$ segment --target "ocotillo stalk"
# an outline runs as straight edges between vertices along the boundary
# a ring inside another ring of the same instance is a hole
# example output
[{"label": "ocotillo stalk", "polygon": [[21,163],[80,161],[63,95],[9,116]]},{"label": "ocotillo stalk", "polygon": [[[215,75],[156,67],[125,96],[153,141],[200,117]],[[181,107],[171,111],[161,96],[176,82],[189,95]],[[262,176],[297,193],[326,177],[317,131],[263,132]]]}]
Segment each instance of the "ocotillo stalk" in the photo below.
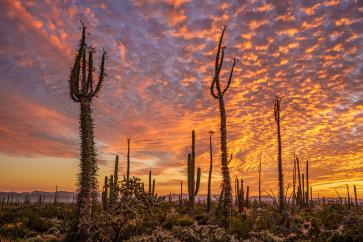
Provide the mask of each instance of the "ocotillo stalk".
[{"label": "ocotillo stalk", "polygon": [[310,161],[306,160],[306,196],[305,198],[307,206],[309,203],[309,162]]},{"label": "ocotillo stalk", "polygon": [[356,185],[354,185],[354,190],[355,202],[355,206],[358,207],[358,201],[357,196]]},{"label": "ocotillo stalk", "polygon": [[347,185],[346,183],[347,193],[348,199],[347,197],[348,203],[347,202],[348,206],[349,208],[350,206],[350,196],[348,183]]},{"label": "ocotillo stalk", "polygon": [[306,196],[305,191],[305,185],[304,178],[304,174],[302,174],[302,207],[305,203],[305,194]]},{"label": "ocotillo stalk", "polygon": [[276,96],[274,102],[274,115],[277,127],[277,132],[278,152],[278,171],[279,191],[279,199],[278,203],[280,211],[282,211],[285,207],[284,200],[284,188],[283,190],[284,184],[283,176],[282,159],[282,150],[281,137],[280,118],[280,110],[281,98],[278,96]]},{"label": "ocotillo stalk", "polygon": [[218,99],[219,103],[220,114],[221,154],[221,169],[223,177],[221,193],[218,207],[217,214],[220,219],[221,224],[227,228],[229,224],[229,219],[231,214],[233,201],[232,194],[232,190],[230,174],[228,166],[228,159],[227,136],[225,103],[224,102],[224,95],[230,86],[232,80],[234,68],[237,60],[234,57],[232,67],[230,72],[229,77],[227,84],[224,89],[221,88],[220,79],[220,74],[222,69],[224,57],[224,51],[226,47],[222,46],[223,37],[225,32],[226,26],[225,26],[220,37],[217,50],[215,64],[215,72],[213,80],[211,84],[210,91],[213,98]]},{"label": "ocotillo stalk", "polygon": [[152,182],[151,184],[152,180],[152,174],[150,169],[149,174],[149,184],[148,193],[151,194],[152,190]]},{"label": "ocotillo stalk", "polygon": [[200,185],[200,181],[201,171],[199,167],[198,166],[196,181],[195,180],[195,132],[193,129],[192,134],[192,147],[191,145],[192,151],[188,155],[188,167],[187,165],[188,173],[188,185],[189,201],[189,205],[190,209],[194,209],[194,205],[195,197],[198,193]]},{"label": "ocotillo stalk", "polygon": [[[94,203],[97,199],[97,181],[96,176],[97,170],[95,144],[94,140],[93,121],[91,114],[91,103],[93,99],[100,91],[105,75],[104,65],[107,52],[103,51],[102,56],[98,83],[94,87],[93,82],[93,73],[94,69],[93,60],[94,49],[91,47],[87,48],[85,37],[85,32],[86,28],[82,25],[82,35],[79,48],[76,55],[74,64],[69,77],[69,86],[70,96],[73,101],[80,103],[80,118],[81,157],[80,161],[79,186],[77,209],[76,217],[78,226],[77,229],[77,240],[82,241],[90,241],[91,239],[90,233],[91,219],[91,213]],[[86,59],[87,55],[88,50],[88,60]]]},{"label": "ocotillo stalk", "polygon": [[126,177],[128,181],[130,177],[130,140],[132,139],[128,138],[127,140],[128,144],[127,160],[127,173]]},{"label": "ocotillo stalk", "polygon": [[212,177],[213,159],[213,153],[212,136],[214,133],[214,131],[209,131],[210,137],[210,165],[209,169],[208,184],[207,204],[207,210],[209,213],[211,206],[211,181]]},{"label": "ocotillo stalk", "polygon": [[259,204],[261,204],[261,176],[262,166],[261,162],[262,158],[262,154],[260,154],[260,159],[258,172],[259,174],[259,178],[258,183],[259,181],[258,188]]}]

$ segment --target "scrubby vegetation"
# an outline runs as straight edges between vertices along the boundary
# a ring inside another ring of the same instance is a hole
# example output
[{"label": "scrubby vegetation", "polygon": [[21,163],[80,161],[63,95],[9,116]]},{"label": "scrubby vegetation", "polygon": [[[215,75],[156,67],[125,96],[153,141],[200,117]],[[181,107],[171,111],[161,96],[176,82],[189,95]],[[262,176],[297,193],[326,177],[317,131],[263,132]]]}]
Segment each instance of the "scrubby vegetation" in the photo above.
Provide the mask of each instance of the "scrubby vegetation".
[{"label": "scrubby vegetation", "polygon": [[[98,204],[93,216],[90,235],[92,241],[363,241],[363,208],[338,203],[340,202],[319,205],[315,203],[311,207],[297,210],[287,209],[287,219],[280,215],[278,207],[269,203],[258,203],[256,199],[249,208],[244,208],[243,213],[239,212],[237,207],[233,208],[229,228],[219,226],[216,210],[217,203],[213,202],[212,210],[208,213],[206,209],[206,203],[196,204],[192,213],[186,201],[180,207],[178,201],[169,201],[164,197],[153,197],[148,193],[143,191],[141,181],[137,178],[132,178],[121,182],[119,199],[113,207],[106,211]],[[75,218],[75,204],[55,204],[5,205],[0,213],[0,241],[72,241],[72,222]]]}]

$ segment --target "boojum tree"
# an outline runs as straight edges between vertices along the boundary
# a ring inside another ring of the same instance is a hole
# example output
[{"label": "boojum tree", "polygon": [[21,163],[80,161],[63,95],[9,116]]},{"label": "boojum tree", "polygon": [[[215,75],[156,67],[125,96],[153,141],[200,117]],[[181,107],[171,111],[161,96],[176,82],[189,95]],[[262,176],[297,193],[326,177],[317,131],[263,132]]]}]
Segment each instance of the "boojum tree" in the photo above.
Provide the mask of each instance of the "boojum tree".
[{"label": "boojum tree", "polygon": [[283,210],[285,206],[284,195],[284,182],[283,177],[282,156],[282,149],[281,138],[280,117],[280,110],[281,98],[278,96],[276,96],[274,102],[274,116],[277,127],[277,132],[278,152],[278,180],[279,188],[278,201],[278,205],[280,210]]},{"label": "boojum tree", "polygon": [[226,26],[224,26],[220,38],[217,49],[215,64],[215,70],[214,77],[211,84],[210,91],[213,98],[218,99],[219,103],[220,115],[220,131],[221,153],[221,170],[223,178],[221,186],[221,193],[220,195],[217,213],[221,223],[223,226],[228,227],[229,223],[229,219],[231,214],[233,201],[232,194],[232,189],[231,182],[230,173],[228,165],[232,158],[232,154],[228,160],[227,136],[227,132],[226,123],[227,123],[224,99],[225,94],[229,88],[232,80],[234,69],[237,60],[235,57],[233,60],[232,68],[231,68],[226,86],[223,89],[221,86],[220,74],[223,66],[225,46],[222,46],[223,38],[225,32]]},{"label": "boojum tree", "polygon": [[96,156],[94,137],[94,126],[92,116],[91,104],[93,99],[97,96],[102,86],[105,76],[105,63],[106,53],[103,49],[98,80],[98,81],[94,86],[93,75],[94,70],[93,57],[95,51],[91,46],[87,46],[85,36],[86,27],[82,25],[82,35],[80,43],[69,78],[69,86],[70,96],[73,101],[80,104],[80,137],[81,141],[80,154],[80,171],[78,175],[77,219],[78,228],[77,229],[77,236],[80,241],[88,241],[90,237],[89,234],[89,230],[91,223],[92,201],[96,200],[97,183],[96,176],[97,171]]}]

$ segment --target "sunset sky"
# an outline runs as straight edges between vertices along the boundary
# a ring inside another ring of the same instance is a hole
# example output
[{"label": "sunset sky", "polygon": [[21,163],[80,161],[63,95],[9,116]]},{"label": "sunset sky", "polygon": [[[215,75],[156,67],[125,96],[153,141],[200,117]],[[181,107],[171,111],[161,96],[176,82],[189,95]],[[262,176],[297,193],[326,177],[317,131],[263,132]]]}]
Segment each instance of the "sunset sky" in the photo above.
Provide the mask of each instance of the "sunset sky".
[{"label": "sunset sky", "polygon": [[[294,152],[303,160],[309,159],[311,166],[310,177],[314,195],[335,195],[335,188],[345,194],[345,184],[357,185],[359,196],[363,197],[363,1],[353,0],[311,1],[241,1],[186,0],[58,1],[30,1],[0,0],[0,191],[29,191],[36,190],[53,191],[56,185],[62,190],[71,191],[75,189],[79,160],[79,129],[78,125],[79,105],[69,98],[68,77],[80,36],[80,19],[87,25],[87,41],[99,50],[105,48],[109,54],[106,63],[107,78],[99,96],[94,102],[93,109],[100,181],[112,172],[115,154],[121,157],[121,174],[125,173],[126,138],[131,137],[131,174],[145,178],[150,169],[155,175],[157,193],[178,193],[180,180],[186,181],[187,154],[190,150],[192,129],[196,130],[197,156],[196,165],[202,168],[201,194],[205,193],[209,163],[209,130],[214,130],[214,152],[213,193],[218,193],[220,181],[219,111],[217,100],[210,96],[209,88],[212,77],[216,47],[223,25],[228,25],[224,42],[227,46],[224,66],[229,70],[234,56],[239,59],[232,84],[225,96],[229,151],[235,155],[230,165],[232,180],[236,176],[244,178],[253,195],[257,195],[257,175],[259,155],[262,154],[262,190],[277,190],[277,154],[276,127],[273,116],[273,99],[277,94],[283,97],[281,116],[282,124],[283,166],[286,184],[291,183]],[[94,60],[99,64],[100,51]]]}]

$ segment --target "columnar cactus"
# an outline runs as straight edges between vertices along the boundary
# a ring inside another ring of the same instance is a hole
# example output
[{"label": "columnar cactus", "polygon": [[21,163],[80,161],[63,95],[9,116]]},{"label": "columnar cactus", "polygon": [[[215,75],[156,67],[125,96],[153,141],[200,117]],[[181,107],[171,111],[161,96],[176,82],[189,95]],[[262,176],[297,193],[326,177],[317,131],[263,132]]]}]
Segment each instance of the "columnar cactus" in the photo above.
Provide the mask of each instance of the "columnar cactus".
[{"label": "columnar cactus", "polygon": [[56,185],[56,190],[54,194],[54,204],[57,204],[58,202],[58,190]]},{"label": "columnar cactus", "polygon": [[347,200],[347,204],[349,208],[350,206],[350,197],[349,188],[348,184],[346,184],[347,192],[347,197],[348,195]]},{"label": "columnar cactus", "polygon": [[298,203],[300,207],[303,205],[302,202],[303,198],[302,200],[302,193],[301,178],[300,169],[299,160],[297,156],[296,158],[297,171],[298,181],[298,192],[297,197]]},{"label": "columnar cactus", "polygon": [[108,178],[109,177],[105,176],[104,181],[104,183],[102,195],[102,203],[104,210],[107,210],[108,208],[108,202],[109,196],[108,191],[109,189]]},{"label": "columnar cactus", "polygon": [[128,181],[130,177],[130,143],[131,139],[129,137],[127,140],[128,145],[127,160],[127,172],[126,177]]},{"label": "columnar cactus", "polygon": [[211,206],[211,181],[212,177],[213,159],[213,153],[212,136],[214,133],[214,131],[209,131],[210,137],[210,165],[209,169],[208,184],[207,204],[207,210],[209,213]]},{"label": "columnar cactus", "polygon": [[285,207],[284,200],[285,202],[284,195],[284,181],[283,177],[282,156],[282,148],[281,139],[280,118],[280,110],[281,98],[278,96],[276,96],[274,102],[274,116],[277,127],[277,132],[278,152],[278,174],[279,188],[278,201],[278,205],[281,212]]},{"label": "columnar cactus", "polygon": [[183,183],[181,180],[180,185],[180,189],[179,202],[179,206],[182,207],[183,195]]},{"label": "columnar cactus", "polygon": [[358,207],[358,201],[357,196],[356,185],[354,185],[354,190],[355,202],[355,206]]},{"label": "columnar cactus", "polygon": [[151,194],[152,192],[152,173],[150,169],[149,174],[149,182],[148,186],[149,184],[148,193]]},{"label": "columnar cactus", "polygon": [[302,207],[305,203],[305,195],[306,197],[305,189],[304,174],[303,172],[302,177]]},{"label": "columnar cactus", "polygon": [[152,191],[152,195],[154,198],[155,194],[155,179],[153,179]]},{"label": "columnar cactus", "polygon": [[234,68],[237,60],[234,58],[228,81],[226,86],[222,90],[220,80],[220,74],[222,69],[224,57],[224,51],[226,47],[222,46],[223,38],[226,27],[224,25],[222,32],[218,45],[216,56],[215,65],[215,72],[213,80],[211,84],[210,91],[213,98],[218,99],[219,103],[220,115],[220,121],[221,155],[221,167],[223,178],[221,186],[221,193],[218,207],[217,214],[220,219],[221,224],[226,227],[228,227],[232,209],[233,198],[232,197],[232,190],[230,174],[228,166],[229,162],[228,159],[227,136],[225,103],[224,102],[224,95],[227,91],[230,86],[232,80]]},{"label": "columnar cactus", "polygon": [[114,191],[114,180],[113,175],[110,175],[109,184],[110,189],[109,194],[109,205],[113,205],[113,201],[114,202],[112,199]]},{"label": "columnar cactus", "polygon": [[306,160],[306,191],[305,202],[307,206],[309,203],[309,162],[310,161]]},{"label": "columnar cactus", "polygon": [[297,205],[297,201],[296,186],[296,158],[294,153],[294,157],[293,162],[294,162],[293,171],[293,194],[292,192],[293,196],[292,194],[293,200],[293,205],[295,206]]},{"label": "columnar cactus", "polygon": [[200,183],[201,170],[198,166],[196,180],[195,179],[195,132],[193,129],[192,134],[192,147],[191,145],[192,151],[188,155],[188,167],[187,165],[188,173],[188,186],[189,202],[189,206],[192,210],[194,207],[195,196],[198,194]]},{"label": "columnar cactus", "polygon": [[260,159],[258,172],[259,174],[259,178],[258,183],[259,181],[258,188],[258,194],[259,198],[258,199],[260,205],[261,203],[261,178],[262,166],[261,161],[262,163],[262,155],[260,155]]},{"label": "columnar cactus", "polygon": [[85,33],[86,27],[82,25],[82,35],[79,47],[75,59],[74,64],[71,70],[69,78],[69,86],[70,96],[73,101],[80,103],[80,123],[81,155],[80,164],[78,200],[77,213],[78,224],[77,239],[81,241],[90,241],[90,236],[91,214],[93,205],[92,201],[97,200],[97,184],[96,175],[97,171],[96,156],[93,127],[94,128],[92,116],[91,103],[93,99],[100,91],[105,76],[104,65],[107,52],[103,51],[102,56],[98,83],[94,87],[93,78],[93,73],[94,69],[93,60],[94,49],[86,45]]},{"label": "columnar cactus", "polygon": [[249,186],[247,184],[246,193],[245,205],[248,209],[250,206],[249,191]]},{"label": "columnar cactus", "polygon": [[116,200],[117,200],[118,186],[118,175],[119,161],[119,157],[120,156],[116,155],[115,164],[114,170],[113,179],[112,185],[110,193],[110,204],[115,204]]}]

